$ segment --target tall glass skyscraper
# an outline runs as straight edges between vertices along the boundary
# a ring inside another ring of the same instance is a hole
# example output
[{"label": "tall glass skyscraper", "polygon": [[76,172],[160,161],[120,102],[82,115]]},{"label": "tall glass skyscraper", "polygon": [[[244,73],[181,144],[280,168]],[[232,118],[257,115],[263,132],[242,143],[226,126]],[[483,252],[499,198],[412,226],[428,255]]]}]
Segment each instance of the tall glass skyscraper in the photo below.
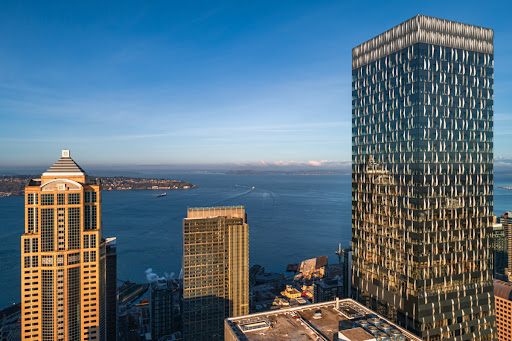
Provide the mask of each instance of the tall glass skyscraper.
[{"label": "tall glass skyscraper", "polygon": [[352,49],[352,74],[352,161],[353,295],[378,312],[396,321],[426,340],[490,340],[495,338],[495,318],[492,274],[493,150],[493,30],[426,16],[419,15]]}]

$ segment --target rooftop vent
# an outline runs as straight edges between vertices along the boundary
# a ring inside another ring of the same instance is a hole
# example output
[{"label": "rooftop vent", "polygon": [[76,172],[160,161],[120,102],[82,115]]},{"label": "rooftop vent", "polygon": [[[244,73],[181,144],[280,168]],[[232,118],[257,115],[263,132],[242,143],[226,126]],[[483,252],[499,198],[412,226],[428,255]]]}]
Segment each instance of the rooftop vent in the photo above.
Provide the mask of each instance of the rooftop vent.
[{"label": "rooftop vent", "polygon": [[244,333],[247,332],[259,330],[267,329],[270,327],[270,323],[268,319],[264,319],[262,320],[250,321],[239,325],[239,327]]}]

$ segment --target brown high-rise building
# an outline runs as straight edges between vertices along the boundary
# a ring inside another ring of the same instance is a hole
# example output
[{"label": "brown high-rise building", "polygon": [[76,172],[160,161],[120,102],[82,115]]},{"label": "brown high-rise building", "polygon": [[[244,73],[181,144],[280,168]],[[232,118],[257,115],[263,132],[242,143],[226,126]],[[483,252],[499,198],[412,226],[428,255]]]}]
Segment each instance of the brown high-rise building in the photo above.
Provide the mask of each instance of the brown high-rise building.
[{"label": "brown high-rise building", "polygon": [[498,332],[498,336],[500,341],[512,341],[512,283],[510,283],[498,280],[494,280],[494,290],[496,310],[496,321]]},{"label": "brown high-rise building", "polygon": [[102,237],[100,180],[89,177],[71,158],[68,150],[63,150],[61,158],[38,179],[31,180],[25,189],[25,232],[21,238],[22,328],[22,339],[47,341],[60,340],[105,340],[105,243]]},{"label": "brown high-rise building", "polygon": [[240,206],[229,207],[189,208],[187,216],[183,222],[183,236],[184,240],[183,255],[183,329],[185,341],[200,340],[224,340],[224,328],[223,324],[225,318],[245,315],[249,313],[249,228],[246,222],[246,215],[244,207]]}]

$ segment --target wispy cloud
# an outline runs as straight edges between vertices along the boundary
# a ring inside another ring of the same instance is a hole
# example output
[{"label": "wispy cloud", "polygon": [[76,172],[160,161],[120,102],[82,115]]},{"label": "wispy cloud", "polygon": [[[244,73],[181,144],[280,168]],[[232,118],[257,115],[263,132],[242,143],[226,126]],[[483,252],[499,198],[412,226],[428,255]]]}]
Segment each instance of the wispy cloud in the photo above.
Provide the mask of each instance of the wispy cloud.
[{"label": "wispy cloud", "polygon": [[286,161],[282,160],[276,161],[269,161],[259,160],[261,161],[250,162],[234,163],[232,164],[238,167],[254,167],[259,168],[261,167],[265,168],[270,167],[312,167],[316,168],[320,167],[327,168],[340,168],[344,167],[351,166],[351,161],[349,160],[334,161],[330,160],[320,160],[298,161],[292,161],[294,160]]},{"label": "wispy cloud", "polygon": [[494,121],[512,121],[512,114],[510,113],[495,113],[494,116]]}]

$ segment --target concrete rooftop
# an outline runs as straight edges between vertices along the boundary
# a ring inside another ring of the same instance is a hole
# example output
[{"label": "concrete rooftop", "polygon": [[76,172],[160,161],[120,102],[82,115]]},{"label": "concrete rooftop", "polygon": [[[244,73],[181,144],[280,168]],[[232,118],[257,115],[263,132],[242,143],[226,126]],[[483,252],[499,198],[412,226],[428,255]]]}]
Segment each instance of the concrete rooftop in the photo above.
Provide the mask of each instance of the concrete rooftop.
[{"label": "concrete rooftop", "polygon": [[[265,340],[330,341],[338,338],[338,331],[347,331],[344,336],[351,341],[372,340],[367,337],[372,335],[370,330],[360,325],[358,321],[364,322],[372,318],[378,318],[382,324],[390,325],[392,330],[396,333],[400,332],[403,336],[402,341],[409,340],[418,341],[422,340],[351,299],[339,300],[339,307],[336,306],[336,301],[314,304],[265,312],[226,319],[225,324],[225,340],[230,341],[240,340],[253,341]],[[383,331],[379,330],[381,336]]]}]

